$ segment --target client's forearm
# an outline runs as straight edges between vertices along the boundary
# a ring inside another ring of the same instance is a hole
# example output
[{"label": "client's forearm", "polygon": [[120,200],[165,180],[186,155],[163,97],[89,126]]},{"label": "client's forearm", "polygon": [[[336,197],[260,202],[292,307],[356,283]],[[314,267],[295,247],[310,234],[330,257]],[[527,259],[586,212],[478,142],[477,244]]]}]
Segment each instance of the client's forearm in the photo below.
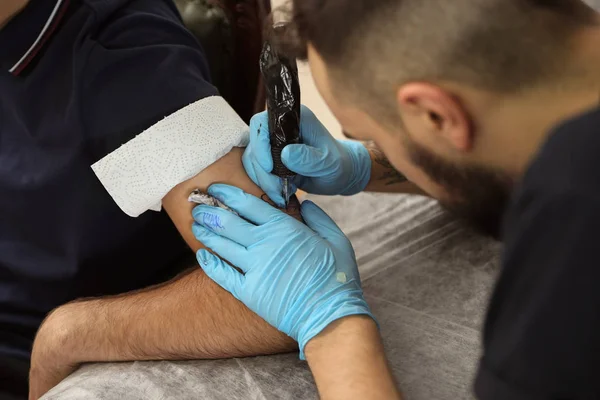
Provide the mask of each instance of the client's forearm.
[{"label": "client's forearm", "polygon": [[402,174],[395,169],[380,149],[373,142],[367,142],[365,145],[369,151],[372,160],[371,173],[371,178],[365,190],[365,191],[395,193],[405,193],[427,195],[423,191],[410,181]]},{"label": "client's forearm", "polygon": [[[205,275],[198,265],[193,265],[188,273],[161,285],[112,297],[89,299],[67,304],[52,312],[40,327],[33,346],[30,382],[31,398],[36,398],[60,382],[82,363],[120,361],[178,359],[220,358],[269,354],[294,350],[298,347],[294,341],[269,325]],[[194,252],[203,247],[195,238],[191,230],[193,205],[187,199],[194,188],[204,191],[212,184],[218,182],[235,185],[259,197],[265,195],[246,175],[241,162],[242,149],[234,148],[231,152],[190,180],[178,185],[163,200],[163,206]],[[290,210],[299,219],[299,206]]]},{"label": "client's forearm", "polygon": [[[64,333],[73,339],[65,341],[67,346],[72,346],[72,364],[94,361],[126,361],[137,360],[219,358],[268,354],[293,350],[296,346],[295,342],[272,327],[206,276],[196,264],[189,273],[163,285],[113,297],[80,301],[60,308],[52,317],[67,318],[64,325],[70,327]],[[195,188],[204,191],[213,183],[220,182],[235,185],[268,201],[262,190],[254,185],[245,173],[241,160],[243,149],[235,149],[193,178],[175,187],[163,200],[163,206],[194,252],[204,247],[191,233],[193,204],[186,199]],[[300,214],[299,207],[291,213]]]},{"label": "client's forearm", "polygon": [[166,284],[137,292],[106,298],[85,300],[69,304],[58,309],[50,318],[54,319],[54,326],[62,325],[61,332],[62,353],[69,363],[145,360],[221,358],[268,354],[289,351],[295,348],[295,342],[269,325],[208,278],[198,267]]}]

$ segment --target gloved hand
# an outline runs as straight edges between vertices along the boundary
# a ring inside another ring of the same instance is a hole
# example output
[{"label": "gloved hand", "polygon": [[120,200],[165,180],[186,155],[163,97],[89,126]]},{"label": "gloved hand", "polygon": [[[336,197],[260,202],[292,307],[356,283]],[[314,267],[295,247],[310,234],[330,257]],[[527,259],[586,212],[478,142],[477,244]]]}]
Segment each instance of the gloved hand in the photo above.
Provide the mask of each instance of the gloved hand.
[{"label": "gloved hand", "polygon": [[[281,156],[286,167],[297,174],[292,183],[297,187],[310,193],[328,195],[352,195],[363,191],[369,182],[371,173],[371,160],[368,150],[360,142],[335,139],[321,123],[310,109],[302,105],[301,114],[300,132],[303,144],[290,144],[283,149]],[[281,179],[271,174],[273,167],[270,142],[267,111],[254,116],[250,123],[250,142],[243,156],[243,164],[250,178],[278,205],[283,205]]]},{"label": "gloved hand", "polygon": [[244,272],[240,273],[218,257],[206,250],[199,250],[196,257],[207,275],[272,325],[299,342],[302,360],[306,343],[317,335],[332,322],[346,316],[364,314],[372,317],[369,307],[364,299],[354,252],[349,241],[332,220],[314,203],[305,200],[301,207],[301,212],[307,226],[261,200],[234,187],[219,184],[211,186],[207,192],[240,214],[238,216],[226,210],[204,205],[197,206],[193,211],[195,222],[193,229],[196,238]]}]

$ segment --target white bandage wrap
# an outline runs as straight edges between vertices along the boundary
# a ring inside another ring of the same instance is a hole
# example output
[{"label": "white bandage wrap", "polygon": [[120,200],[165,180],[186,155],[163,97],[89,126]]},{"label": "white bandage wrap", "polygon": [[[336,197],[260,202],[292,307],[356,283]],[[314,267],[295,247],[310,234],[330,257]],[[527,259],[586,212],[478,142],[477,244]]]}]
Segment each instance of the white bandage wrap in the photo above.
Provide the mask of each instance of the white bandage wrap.
[{"label": "white bandage wrap", "polygon": [[247,145],[249,128],[225,100],[221,97],[213,96],[198,101],[172,114],[143,132],[116,150],[92,165],[93,171],[119,207],[129,216],[136,217],[148,210],[160,211],[163,197],[178,184],[190,179],[222,157],[233,148]]}]

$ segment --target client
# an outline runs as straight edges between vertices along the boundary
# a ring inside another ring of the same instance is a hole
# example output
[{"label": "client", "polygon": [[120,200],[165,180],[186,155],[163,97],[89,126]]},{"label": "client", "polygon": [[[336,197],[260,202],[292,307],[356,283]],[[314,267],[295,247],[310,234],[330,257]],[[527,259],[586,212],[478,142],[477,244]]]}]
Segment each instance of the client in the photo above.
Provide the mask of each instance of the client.
[{"label": "client", "polygon": [[[184,27],[171,0],[55,0],[47,1],[7,0],[0,2],[0,271],[0,398],[39,398],[83,363],[141,360],[218,358],[276,353],[292,350],[297,344],[272,327],[204,275],[193,255],[202,245],[192,235],[190,192],[217,182],[231,184],[259,197],[264,194],[247,176],[240,160],[247,133],[238,128],[243,125],[210,83],[206,59],[196,39]],[[187,120],[187,130],[196,131],[193,145],[207,145],[196,153],[202,167],[170,187],[148,207],[135,203],[136,195],[146,200],[154,194],[145,185],[156,177],[147,175],[127,184],[126,191],[113,191],[132,167],[169,163],[173,171],[186,170],[188,160],[172,159],[167,144],[179,141],[179,130],[163,127],[164,148],[158,147],[116,158],[122,144],[144,139],[146,129],[193,102],[196,111]],[[135,219],[122,212],[125,205],[137,215]],[[102,173],[108,170],[118,171],[111,176]],[[92,164],[105,168],[92,171]]]}]

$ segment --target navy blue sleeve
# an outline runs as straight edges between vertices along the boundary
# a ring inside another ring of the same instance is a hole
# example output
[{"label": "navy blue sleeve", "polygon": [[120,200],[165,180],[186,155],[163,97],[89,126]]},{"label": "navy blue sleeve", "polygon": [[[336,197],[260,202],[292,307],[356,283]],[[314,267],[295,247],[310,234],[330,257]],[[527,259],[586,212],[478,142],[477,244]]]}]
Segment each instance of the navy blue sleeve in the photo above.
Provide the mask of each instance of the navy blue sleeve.
[{"label": "navy blue sleeve", "polygon": [[82,118],[90,144],[90,150],[95,161],[111,152],[169,114],[197,100],[217,94],[217,90],[210,84],[209,70],[202,48],[195,38],[183,25],[177,11],[170,1],[154,0],[137,0],[129,2],[105,16],[100,16],[99,27],[83,73],[82,96]]},{"label": "navy blue sleeve", "polygon": [[492,299],[485,327],[484,354],[476,383],[476,392],[480,400],[583,399],[600,397],[600,382],[597,376],[600,363],[600,271],[598,257],[599,244],[597,230],[600,225],[600,197],[584,187],[574,187],[556,192],[529,185],[518,198],[507,220],[503,269]]}]

